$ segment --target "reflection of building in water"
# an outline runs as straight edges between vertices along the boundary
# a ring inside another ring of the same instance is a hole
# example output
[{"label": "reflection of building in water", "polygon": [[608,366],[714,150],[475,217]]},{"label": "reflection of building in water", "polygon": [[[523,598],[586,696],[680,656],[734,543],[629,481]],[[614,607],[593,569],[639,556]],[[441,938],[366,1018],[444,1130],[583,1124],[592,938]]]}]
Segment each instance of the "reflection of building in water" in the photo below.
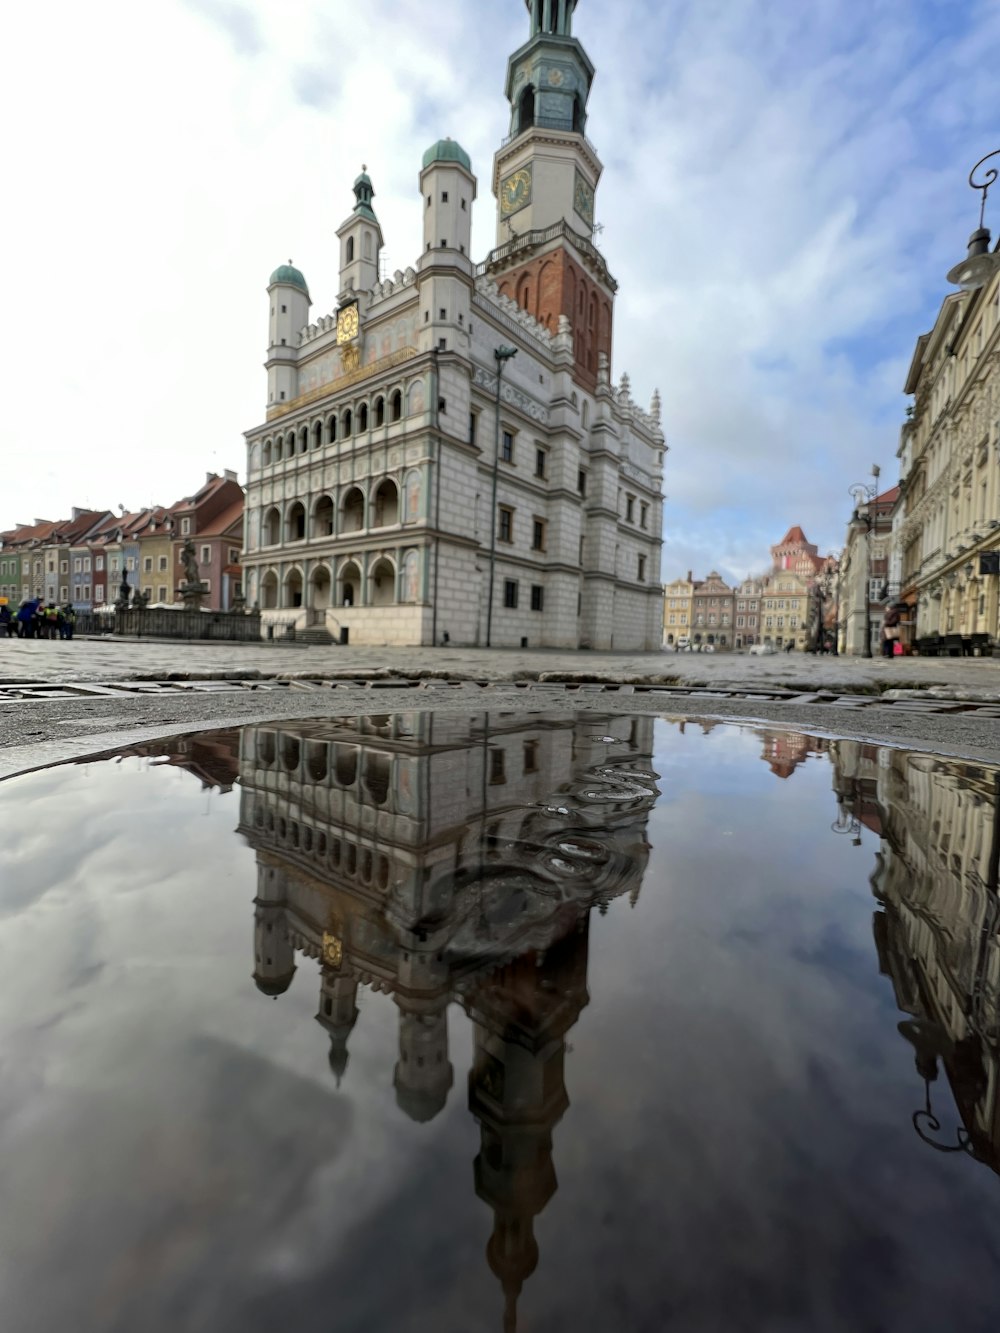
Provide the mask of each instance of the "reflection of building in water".
[{"label": "reflection of building in water", "polygon": [[808,757],[825,753],[828,747],[828,742],[799,732],[787,731],[763,730],[762,735],[762,757],[775,775],[783,779],[790,777],[797,767],[805,762]]},{"label": "reflection of building in water", "polygon": [[[925,1140],[943,1151],[965,1149],[1000,1173],[1000,916],[997,893],[997,863],[1000,850],[1000,785],[995,771],[853,742],[837,741],[835,745],[836,788],[844,800],[859,794],[859,811],[876,806],[882,847],[872,884],[881,906],[873,922],[881,971],[891,979],[899,1008],[911,1016],[899,1025],[901,1034],[915,1047],[916,1067],[925,1084],[925,1105],[914,1113],[914,1126]],[[963,1125],[950,1137],[934,1113],[931,1088],[941,1065],[945,1070]]]},{"label": "reflection of building in water", "polygon": [[[229,793],[236,781],[239,771],[239,728],[229,728],[179,737],[144,742],[123,750],[108,751],[108,755],[116,760],[129,757],[148,758],[154,766],[175,766],[190,772],[199,779],[203,789],[217,789],[223,793]],[[76,763],[88,764],[103,756],[90,755]]]},{"label": "reflection of building in water", "polygon": [[276,997],[291,985],[299,953],[320,965],[319,1021],[330,1035],[330,1064],[339,1084],[348,1066],[348,1043],[359,1012],[359,985],[390,993],[399,1011],[399,1053],[393,1076],[398,1105],[415,1121],[428,1121],[443,1108],[454,1078],[448,1055],[447,1006],[457,1000],[474,1024],[474,1061],[469,1076],[469,1104],[482,1129],[475,1188],[496,1214],[487,1256],[505,1291],[507,1328],[514,1328],[516,1295],[538,1260],[532,1222],[557,1187],[551,1156],[551,1132],[568,1104],[563,1075],[565,1036],[587,1002],[588,911],[626,893],[635,903],[647,860],[646,821],[656,795],[652,758],[653,719],[588,716],[564,723],[505,714],[455,717],[417,713],[253,727],[242,733],[240,830],[256,851],[258,864],[254,978],[262,992]]}]

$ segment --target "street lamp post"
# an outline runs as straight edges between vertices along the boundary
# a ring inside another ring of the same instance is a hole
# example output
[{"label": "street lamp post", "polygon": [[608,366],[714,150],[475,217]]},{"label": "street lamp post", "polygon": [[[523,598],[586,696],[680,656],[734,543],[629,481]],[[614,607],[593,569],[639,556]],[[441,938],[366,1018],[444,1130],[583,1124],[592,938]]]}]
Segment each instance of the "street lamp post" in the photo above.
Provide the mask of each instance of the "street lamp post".
[{"label": "street lamp post", "polygon": [[851,525],[857,535],[864,530],[866,543],[864,602],[865,614],[865,638],[863,657],[872,658],[871,633],[871,599],[870,594],[872,574],[872,533],[875,521],[874,503],[878,490],[878,480],[881,472],[877,464],[872,466],[873,481],[869,484],[861,482],[851,485],[849,492],[856,503]]},{"label": "street lamp post", "polygon": [[494,590],[497,502],[498,469],[500,450],[501,426],[501,416],[500,411],[502,374],[505,363],[517,355],[517,348],[501,345],[494,350],[497,373],[495,408],[495,442],[492,472],[490,546],[488,600],[486,634],[486,647],[491,648],[491,637]]},{"label": "street lamp post", "polygon": [[1000,262],[1000,254],[989,250],[991,235],[989,229],[984,226],[986,200],[989,188],[996,182],[1000,173],[996,167],[989,167],[984,171],[981,179],[977,180],[976,173],[990,158],[1000,157],[1000,148],[990,152],[977,162],[969,174],[969,186],[981,193],[979,227],[970,234],[967,256],[948,272],[946,280],[966,291],[978,290],[989,281]]}]

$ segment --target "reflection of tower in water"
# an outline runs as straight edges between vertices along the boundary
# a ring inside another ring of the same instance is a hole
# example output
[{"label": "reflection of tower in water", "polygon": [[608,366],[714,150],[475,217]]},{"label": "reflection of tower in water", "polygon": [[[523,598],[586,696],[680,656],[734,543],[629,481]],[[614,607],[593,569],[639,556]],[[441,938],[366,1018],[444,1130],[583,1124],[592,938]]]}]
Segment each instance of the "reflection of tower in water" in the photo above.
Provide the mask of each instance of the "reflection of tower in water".
[{"label": "reflection of tower in water", "polygon": [[556,1188],[551,1135],[568,1103],[563,1074],[565,1037],[585,1005],[589,912],[623,894],[636,901],[647,859],[646,822],[657,792],[651,767],[653,719],[590,715],[576,721],[524,720],[514,715],[453,718],[416,713],[384,717],[284,724],[246,729],[241,747],[241,831],[257,852],[259,878],[255,912],[255,982],[265,994],[277,996],[293,982],[296,952],[316,959],[320,969],[318,1020],[330,1037],[329,1064],[339,1086],[349,1066],[348,1045],[359,1016],[359,986],[388,992],[399,1011],[399,1051],[392,1078],[398,1105],[413,1121],[427,1122],[445,1106],[454,1078],[448,1055],[447,1008],[458,1001],[474,1023],[474,1062],[469,1077],[469,1105],[481,1128],[481,1148],[475,1163],[476,1192],[495,1210],[487,1260],[504,1287],[507,1329],[515,1328],[517,1295],[538,1261],[533,1222]]}]

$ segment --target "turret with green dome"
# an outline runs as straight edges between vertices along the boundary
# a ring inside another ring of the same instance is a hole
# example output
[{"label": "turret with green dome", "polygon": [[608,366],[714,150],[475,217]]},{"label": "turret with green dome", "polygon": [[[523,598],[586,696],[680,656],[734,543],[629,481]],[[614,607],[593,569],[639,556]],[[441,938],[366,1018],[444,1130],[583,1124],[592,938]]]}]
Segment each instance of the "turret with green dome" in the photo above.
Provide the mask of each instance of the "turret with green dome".
[{"label": "turret with green dome", "polygon": [[471,174],[472,170],[471,158],[458,142],[448,137],[437,141],[423,154],[422,165],[424,169],[436,163],[457,163]]},{"label": "turret with green dome", "polygon": [[286,264],[282,264],[272,272],[268,283],[269,287],[275,285],[284,285],[294,287],[301,291],[308,297],[308,287],[303,274],[290,261]]}]

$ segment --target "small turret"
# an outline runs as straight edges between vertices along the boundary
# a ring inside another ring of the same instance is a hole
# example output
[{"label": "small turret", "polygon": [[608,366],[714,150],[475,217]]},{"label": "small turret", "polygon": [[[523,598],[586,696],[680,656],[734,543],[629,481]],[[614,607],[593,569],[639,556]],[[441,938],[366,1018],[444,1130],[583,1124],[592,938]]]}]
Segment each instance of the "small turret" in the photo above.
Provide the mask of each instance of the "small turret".
[{"label": "small turret", "polygon": [[275,997],[285,992],[289,987],[295,972],[294,949],[288,937],[285,918],[285,875],[269,865],[258,864],[258,895],[255,901],[255,967],[253,976],[258,989],[264,994]]},{"label": "small turret", "polygon": [[420,189],[424,202],[423,219],[424,250],[417,265],[421,307],[424,313],[419,328],[418,344],[422,350],[446,350],[464,345],[469,331],[474,270],[470,255],[471,245],[472,205],[476,197],[477,185],[469,156],[456,141],[446,138],[435,143],[424,154],[420,176]]},{"label": "small turret", "polygon": [[349,298],[352,293],[361,294],[372,289],[379,278],[379,254],[384,243],[380,225],[371,205],[375,192],[365,165],[353,185],[356,202],[353,212],[337,231],[340,242],[340,302]]},{"label": "small turret", "polygon": [[269,280],[268,291],[270,306],[267,370],[268,374],[268,406],[293,399],[297,393],[297,346],[299,333],[309,322],[310,298],[305,278],[290,262],[275,269]]},{"label": "small turret", "polygon": [[356,1003],[358,981],[355,975],[330,968],[323,968],[320,1007],[315,1019],[327,1030],[330,1038],[329,1065],[339,1087],[347,1066],[349,1058],[347,1043],[358,1017],[358,1011]]},{"label": "small turret", "polygon": [[453,1080],[453,1070],[448,1058],[447,1007],[436,1012],[426,1013],[407,1012],[401,1008],[399,1038],[400,1058],[395,1067],[394,1078],[397,1104],[414,1122],[425,1123],[435,1117],[445,1105]]}]

